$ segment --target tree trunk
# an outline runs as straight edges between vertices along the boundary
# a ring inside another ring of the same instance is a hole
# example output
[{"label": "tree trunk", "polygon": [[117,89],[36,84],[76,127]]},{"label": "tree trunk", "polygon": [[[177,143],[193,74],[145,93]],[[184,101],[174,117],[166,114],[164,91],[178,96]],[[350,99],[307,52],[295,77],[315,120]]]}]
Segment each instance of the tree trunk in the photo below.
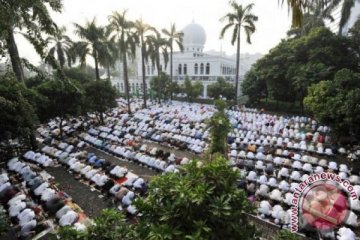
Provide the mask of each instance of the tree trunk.
[{"label": "tree trunk", "polygon": [[157,54],[156,57],[156,64],[158,72],[158,77],[160,77],[161,70],[160,69],[160,54],[159,49],[158,47],[156,54]]},{"label": "tree trunk", "polygon": [[63,119],[61,116],[59,125],[60,135],[61,140],[62,139],[63,133],[62,125],[63,123]]},{"label": "tree trunk", "polygon": [[103,113],[102,112],[98,113],[100,114],[100,120],[101,124],[104,124],[104,120]]},{"label": "tree trunk", "polygon": [[128,79],[127,64],[126,53],[123,53],[123,72],[124,76],[125,92],[127,100],[128,112],[130,115],[131,113],[130,99],[129,90],[129,84]]},{"label": "tree trunk", "polygon": [[107,74],[108,80],[111,80],[110,65],[108,65],[107,68]]},{"label": "tree trunk", "polygon": [[238,90],[239,80],[240,64],[240,26],[238,29],[237,46],[236,63],[236,68],[235,85],[235,96],[236,104],[238,104]]},{"label": "tree trunk", "polygon": [[18,49],[15,40],[13,30],[11,27],[8,29],[7,30],[7,35],[6,40],[8,52],[9,53],[12,65],[13,72],[14,72],[18,81],[24,83],[24,74],[21,62],[21,58],[20,60]]},{"label": "tree trunk", "polygon": [[[172,86],[173,76],[173,47],[171,42],[170,49],[170,83]],[[172,88],[171,90],[170,88],[170,98],[172,101],[173,97]]]},{"label": "tree trunk", "polygon": [[96,52],[94,50],[93,58],[94,56],[95,66],[96,80],[100,80],[99,70],[98,65],[98,60],[97,56],[98,57]]},{"label": "tree trunk", "polygon": [[32,150],[35,150],[33,151],[37,150],[37,144],[35,135],[33,131],[29,134],[30,145],[31,145]]},{"label": "tree trunk", "polygon": [[145,48],[143,40],[143,38],[141,38],[141,52],[142,68],[142,74],[143,90],[143,108],[147,108],[147,100],[146,87],[145,64]]}]

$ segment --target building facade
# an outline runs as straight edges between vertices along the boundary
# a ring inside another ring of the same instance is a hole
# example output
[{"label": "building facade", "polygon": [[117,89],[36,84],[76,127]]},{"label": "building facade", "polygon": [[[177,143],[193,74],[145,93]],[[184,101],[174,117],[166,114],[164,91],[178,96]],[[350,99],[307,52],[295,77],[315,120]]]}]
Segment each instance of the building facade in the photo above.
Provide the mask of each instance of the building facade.
[{"label": "building facade", "polygon": [[[236,63],[236,56],[226,56],[222,51],[210,51],[204,52],[204,48],[206,41],[206,33],[202,26],[193,21],[182,30],[183,34],[183,43],[184,51],[173,52],[173,80],[182,85],[187,76],[192,81],[200,81],[203,85],[203,93],[201,97],[206,98],[208,97],[207,90],[208,85],[215,83],[218,77],[222,77],[235,85]],[[130,91],[131,93],[142,92],[142,80],[141,61],[140,57],[137,57],[134,61],[129,64],[130,69],[133,69],[129,77]],[[241,55],[240,66],[240,82],[241,82],[245,73],[249,70],[252,63],[262,55],[248,55]],[[146,86],[150,86],[150,79],[154,76],[158,75],[157,70],[150,60],[145,65]],[[120,62],[118,66],[119,77],[111,79],[113,84],[122,92],[126,91],[122,75],[122,65]],[[160,70],[170,75],[170,61],[166,65],[161,55],[160,64]],[[140,56],[140,49],[137,50],[137,55]]]}]

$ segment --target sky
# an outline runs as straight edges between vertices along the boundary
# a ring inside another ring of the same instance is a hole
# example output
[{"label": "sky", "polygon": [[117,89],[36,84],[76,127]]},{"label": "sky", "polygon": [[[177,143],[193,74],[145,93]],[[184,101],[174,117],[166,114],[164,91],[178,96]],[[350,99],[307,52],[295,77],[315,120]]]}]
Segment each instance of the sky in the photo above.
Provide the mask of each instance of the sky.
[{"label": "sky", "polygon": [[[129,20],[135,20],[141,18],[146,22],[158,29],[169,28],[171,23],[175,23],[178,30],[182,29],[193,20],[197,23],[203,26],[207,36],[207,40],[205,44],[205,50],[215,50],[219,51],[220,49],[230,55],[236,53],[236,47],[231,45],[230,40],[231,36],[230,31],[221,42],[219,36],[221,30],[225,23],[218,20],[231,10],[227,0],[118,0],[63,0],[63,8],[62,13],[57,13],[51,12],[51,16],[58,25],[67,27],[67,34],[74,40],[79,40],[73,33],[74,30],[73,23],[77,23],[81,25],[95,17],[99,25],[106,25],[108,22],[107,18],[112,12],[127,9]],[[244,36],[241,44],[241,53],[258,53],[265,54],[279,43],[281,39],[285,38],[287,30],[290,28],[291,21],[287,6],[280,7],[277,0],[237,0],[238,3],[245,4],[254,3],[253,14],[258,15],[259,19],[256,23],[256,31],[252,36],[252,45],[247,44]],[[35,64],[39,64],[40,60],[31,45],[18,34],[16,39],[21,57],[25,57]]]}]

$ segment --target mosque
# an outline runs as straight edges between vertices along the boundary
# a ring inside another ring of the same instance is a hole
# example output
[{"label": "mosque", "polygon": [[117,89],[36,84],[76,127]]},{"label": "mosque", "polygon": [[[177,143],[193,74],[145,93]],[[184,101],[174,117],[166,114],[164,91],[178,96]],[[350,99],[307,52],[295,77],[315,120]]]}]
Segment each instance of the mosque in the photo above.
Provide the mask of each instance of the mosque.
[{"label": "mosque", "polygon": [[[186,76],[192,81],[201,81],[203,85],[203,91],[202,98],[208,98],[207,89],[208,85],[215,83],[218,77],[222,77],[235,85],[236,63],[235,55],[231,56],[227,56],[223,51],[204,51],[204,49],[207,37],[204,28],[193,20],[191,23],[184,27],[182,31],[184,35],[183,40],[184,52],[173,52],[173,79],[178,82],[179,85],[182,85]],[[131,93],[142,92],[142,81],[141,60],[138,56],[140,56],[140,49],[137,49],[137,57],[134,62],[130,63],[130,74],[129,78],[130,90]],[[252,63],[262,56],[259,54],[249,55],[251,54],[241,54],[240,63],[240,83],[244,77],[244,75],[250,68]],[[119,89],[122,94],[125,90],[122,74],[122,66],[121,62],[118,66],[119,77],[112,79],[112,84]],[[157,71],[150,61],[145,65],[146,73],[146,78],[147,86],[149,86],[151,77],[157,76]],[[161,55],[160,65],[160,69],[170,75],[170,62],[166,65]]]}]

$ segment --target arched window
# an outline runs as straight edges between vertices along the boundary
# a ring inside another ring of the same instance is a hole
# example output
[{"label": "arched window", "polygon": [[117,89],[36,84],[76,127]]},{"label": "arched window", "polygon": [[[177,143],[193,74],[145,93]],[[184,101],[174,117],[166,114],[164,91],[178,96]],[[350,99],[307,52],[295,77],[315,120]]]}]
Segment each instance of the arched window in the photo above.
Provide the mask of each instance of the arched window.
[{"label": "arched window", "polygon": [[207,63],[206,66],[206,75],[209,75],[210,73],[210,63]]},{"label": "arched window", "polygon": [[179,64],[178,69],[178,74],[181,75],[182,73],[182,66],[183,65]]},{"label": "arched window", "polygon": [[185,75],[187,75],[187,64],[184,64],[183,69],[184,76]]},{"label": "arched window", "polygon": [[204,74],[204,65],[202,62],[200,65],[200,73],[201,75]]},{"label": "arched window", "polygon": [[197,75],[198,73],[198,65],[199,64],[195,63],[194,68],[194,74]]}]

